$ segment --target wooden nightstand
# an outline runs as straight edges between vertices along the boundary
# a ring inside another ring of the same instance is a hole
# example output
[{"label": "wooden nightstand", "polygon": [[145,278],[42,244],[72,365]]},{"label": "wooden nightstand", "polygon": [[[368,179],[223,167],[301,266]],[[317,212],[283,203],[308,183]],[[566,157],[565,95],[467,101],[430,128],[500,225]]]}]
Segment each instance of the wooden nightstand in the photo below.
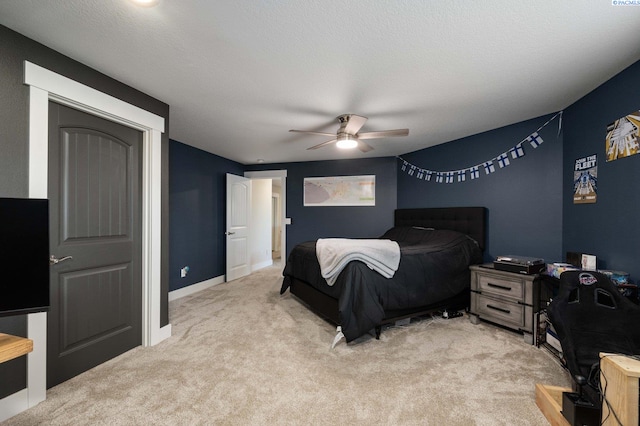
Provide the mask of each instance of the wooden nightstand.
[{"label": "wooden nightstand", "polygon": [[473,324],[478,324],[481,319],[524,333],[524,341],[530,344],[537,344],[539,327],[536,323],[536,314],[540,309],[542,303],[549,299],[548,295],[542,295],[540,291],[545,291],[547,287],[541,285],[540,274],[529,275],[497,270],[493,268],[492,264],[474,265],[470,267],[471,275],[470,320]]}]

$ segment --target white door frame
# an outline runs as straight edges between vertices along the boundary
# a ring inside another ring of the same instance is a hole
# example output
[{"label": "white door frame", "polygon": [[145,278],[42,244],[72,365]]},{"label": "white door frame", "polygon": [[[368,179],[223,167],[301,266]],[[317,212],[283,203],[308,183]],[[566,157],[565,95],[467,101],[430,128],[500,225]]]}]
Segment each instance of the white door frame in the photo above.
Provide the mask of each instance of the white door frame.
[{"label": "white door frame", "polygon": [[281,179],[282,189],[280,198],[281,224],[281,262],[285,262],[287,253],[286,250],[286,226],[291,221],[286,216],[286,186],[287,170],[267,170],[263,171],[248,171],[244,173],[245,177],[253,179]]},{"label": "white door frame", "polygon": [[[29,62],[24,61],[24,84],[29,86],[29,198],[47,198],[48,162],[48,102],[52,100],[88,113],[140,130],[143,134],[142,173],[142,273],[143,297],[142,342],[144,346],[154,345],[171,336],[171,324],[160,327],[161,283],[161,135],[165,129],[164,118]],[[27,389],[0,400],[0,412],[7,413],[8,418],[46,399],[46,353],[47,313],[28,314],[27,321],[28,337],[34,341],[34,350],[27,357]]]},{"label": "white door frame", "polygon": [[[272,207],[272,214],[272,228],[276,223],[280,226],[276,227],[280,230],[280,241],[282,237],[282,216],[280,198],[280,193],[276,193],[272,192],[272,205],[275,205],[275,208]],[[272,251],[274,248],[277,252],[282,247],[275,247],[272,240]],[[273,229],[271,233],[273,234]],[[273,235],[272,237],[273,240]],[[280,252],[281,254],[281,249]]]}]

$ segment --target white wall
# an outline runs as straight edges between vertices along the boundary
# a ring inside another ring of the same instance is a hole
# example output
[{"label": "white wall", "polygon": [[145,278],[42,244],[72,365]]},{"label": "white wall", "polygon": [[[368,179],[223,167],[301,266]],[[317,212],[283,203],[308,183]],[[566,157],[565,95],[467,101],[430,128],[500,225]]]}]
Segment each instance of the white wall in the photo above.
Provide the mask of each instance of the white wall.
[{"label": "white wall", "polygon": [[252,199],[251,217],[250,256],[251,269],[256,270],[272,264],[271,242],[272,204],[272,183],[271,179],[254,179],[252,183],[251,195]]},{"label": "white wall", "polygon": [[[282,238],[281,239],[282,231],[282,226],[281,197],[282,187],[279,185],[272,184],[272,203],[275,199],[278,204],[274,209],[272,204],[272,213],[273,215],[275,210],[277,216],[274,219],[272,216],[272,250],[281,254]],[[275,183],[276,179],[273,180]]]}]

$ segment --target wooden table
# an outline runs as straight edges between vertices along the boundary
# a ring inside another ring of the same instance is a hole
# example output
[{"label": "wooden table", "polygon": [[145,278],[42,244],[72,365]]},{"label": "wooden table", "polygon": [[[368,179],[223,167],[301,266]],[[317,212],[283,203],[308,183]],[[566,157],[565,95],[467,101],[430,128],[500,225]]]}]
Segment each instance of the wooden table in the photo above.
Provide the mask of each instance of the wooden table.
[{"label": "wooden table", "polygon": [[33,350],[33,341],[30,339],[6,334],[0,333],[0,363],[2,363],[27,354]]}]

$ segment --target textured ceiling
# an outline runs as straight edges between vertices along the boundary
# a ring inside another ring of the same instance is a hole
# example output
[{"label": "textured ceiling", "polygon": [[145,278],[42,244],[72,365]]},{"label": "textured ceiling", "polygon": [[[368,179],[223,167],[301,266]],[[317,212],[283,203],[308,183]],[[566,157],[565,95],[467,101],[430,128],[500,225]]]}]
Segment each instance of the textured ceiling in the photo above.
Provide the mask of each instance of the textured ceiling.
[{"label": "textured ceiling", "polygon": [[[533,1],[315,0],[293,1],[257,0],[163,0],[153,8],[138,7],[125,0],[96,1],[78,0],[1,0],[0,23],[171,105],[170,138],[248,165],[262,158],[266,163],[398,155],[563,109],[640,58],[640,7],[613,5],[611,0],[539,0]],[[305,149],[328,139],[322,136],[287,133],[290,128],[334,133],[338,129],[337,115],[350,112],[370,118],[361,131],[410,128],[409,137],[368,140],[375,149],[367,153],[339,150],[333,146],[311,151]]]}]

